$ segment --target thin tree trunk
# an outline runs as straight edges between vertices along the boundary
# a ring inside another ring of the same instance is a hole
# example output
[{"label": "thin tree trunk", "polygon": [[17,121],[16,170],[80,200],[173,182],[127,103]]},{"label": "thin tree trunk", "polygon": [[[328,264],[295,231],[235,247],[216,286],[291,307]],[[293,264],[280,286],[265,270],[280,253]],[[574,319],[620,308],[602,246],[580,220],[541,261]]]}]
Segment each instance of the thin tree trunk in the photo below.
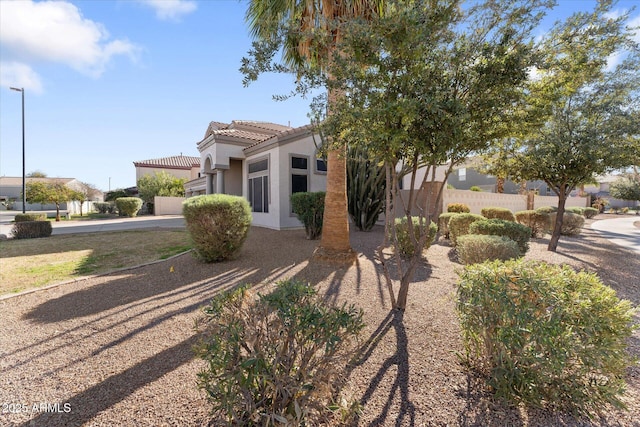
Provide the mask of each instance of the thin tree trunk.
[{"label": "thin tree trunk", "polygon": [[563,218],[565,210],[566,198],[567,196],[565,187],[561,186],[558,196],[558,210],[556,214],[556,218],[550,241],[548,247],[548,251],[556,252],[561,233],[562,226],[563,222]]}]

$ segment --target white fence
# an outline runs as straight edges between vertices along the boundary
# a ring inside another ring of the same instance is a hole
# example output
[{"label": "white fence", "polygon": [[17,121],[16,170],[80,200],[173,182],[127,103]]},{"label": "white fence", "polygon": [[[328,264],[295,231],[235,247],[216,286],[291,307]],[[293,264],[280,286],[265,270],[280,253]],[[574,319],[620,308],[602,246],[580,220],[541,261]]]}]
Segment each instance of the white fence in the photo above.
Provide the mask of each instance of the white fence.
[{"label": "white fence", "polygon": [[167,197],[156,196],[154,199],[154,215],[158,216],[165,215],[182,215],[182,204],[185,199],[184,197]]}]

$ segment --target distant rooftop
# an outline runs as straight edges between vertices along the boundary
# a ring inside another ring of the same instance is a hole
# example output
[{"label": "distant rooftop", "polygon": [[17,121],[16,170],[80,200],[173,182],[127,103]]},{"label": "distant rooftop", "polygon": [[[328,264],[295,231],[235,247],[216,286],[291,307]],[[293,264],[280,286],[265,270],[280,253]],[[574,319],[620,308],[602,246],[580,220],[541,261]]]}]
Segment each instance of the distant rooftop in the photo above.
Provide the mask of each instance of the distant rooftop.
[{"label": "distant rooftop", "polygon": [[135,167],[154,167],[159,168],[182,169],[189,169],[200,166],[200,157],[190,156],[186,156],[182,155],[138,161],[134,162]]}]

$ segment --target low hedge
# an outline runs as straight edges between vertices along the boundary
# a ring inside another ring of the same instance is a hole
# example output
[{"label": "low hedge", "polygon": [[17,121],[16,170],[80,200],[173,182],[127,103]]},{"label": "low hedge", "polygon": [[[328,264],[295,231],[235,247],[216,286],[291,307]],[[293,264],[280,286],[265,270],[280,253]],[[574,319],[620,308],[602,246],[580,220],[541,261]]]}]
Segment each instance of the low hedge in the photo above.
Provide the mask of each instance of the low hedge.
[{"label": "low hedge", "polygon": [[486,207],[481,209],[481,214],[485,217],[489,219],[500,219],[515,222],[515,217],[513,213],[510,209],[506,208],[498,207]]},{"label": "low hedge", "polygon": [[595,217],[599,212],[599,210],[595,208],[591,207],[585,207],[584,210],[583,215],[588,219]]},{"label": "low hedge", "polygon": [[16,214],[14,218],[14,222],[40,221],[46,221],[47,217],[46,213],[24,213],[26,214],[18,213],[20,214]]},{"label": "low hedge", "polygon": [[459,214],[454,212],[447,212],[441,214],[438,219],[438,229],[441,235],[448,239],[449,239],[450,235],[449,226],[449,222],[452,217]]},{"label": "low hedge", "polygon": [[624,392],[627,367],[634,365],[634,358],[627,349],[628,340],[636,327],[633,323],[634,310],[629,301],[620,300],[613,289],[603,284],[595,274],[575,271],[568,266],[561,266],[538,262],[517,260],[502,262],[498,261],[467,266],[460,275],[457,306],[469,365],[486,377],[487,384],[497,397],[513,404],[522,404],[587,415],[600,412],[609,404],[619,408],[625,407],[621,397]]},{"label": "low hedge", "polygon": [[463,203],[449,203],[447,206],[447,212],[454,213],[468,213],[471,211],[470,210],[469,206]]},{"label": "low hedge", "polygon": [[505,260],[517,258],[521,256],[520,248],[516,242],[505,236],[491,235],[468,234],[459,237],[457,241],[456,251],[460,262],[466,265],[480,263],[491,260]]},{"label": "low hedge", "polygon": [[506,220],[498,219],[487,219],[474,222],[469,226],[469,233],[471,234],[494,235],[507,237],[516,242],[520,250],[521,255],[523,255],[529,250],[529,241],[531,234],[531,229],[528,227],[518,223]]},{"label": "low hedge", "polygon": [[454,216],[449,220],[449,234],[450,240],[453,246],[456,246],[457,238],[461,236],[469,233],[469,228],[472,223],[476,221],[481,221],[487,219],[481,215],[468,213],[461,213]]},{"label": "low hedge", "polygon": [[537,212],[550,214],[554,212],[557,212],[557,207],[548,206],[544,206],[542,207],[536,208],[536,210]]},{"label": "low hedge", "polygon": [[[406,217],[404,217],[395,219],[395,226],[398,243],[398,251],[402,257],[410,257],[414,255],[416,248],[413,241],[410,236],[408,222]],[[422,227],[420,224],[420,219],[417,217],[412,217],[413,232],[416,240],[419,241],[421,235],[427,235],[424,246],[419,250],[422,251],[429,248],[434,240],[437,232],[437,227],[434,222],[430,222],[428,226],[424,217]]]},{"label": "low hedge", "polygon": [[52,233],[52,228],[51,221],[21,221],[17,222],[13,225],[11,233],[15,239],[21,239],[36,238],[49,237]]},{"label": "low hedge", "polygon": [[569,212],[584,216],[584,212],[585,208],[583,207],[578,207],[575,206],[571,207],[567,207],[565,210],[565,212]]},{"label": "low hedge", "polygon": [[299,192],[291,195],[290,199],[293,212],[303,224],[305,228],[307,239],[314,240],[319,238],[322,232],[325,196],[326,192]]},{"label": "low hedge", "polygon": [[[563,216],[563,222],[561,230],[561,235],[574,236],[580,234],[585,221],[584,216],[570,212],[565,212]],[[557,216],[556,212],[549,215],[549,233],[553,230]]]},{"label": "low hedge", "polygon": [[235,257],[239,252],[248,234],[252,219],[251,209],[247,200],[242,197],[222,194],[213,194],[209,195],[202,195],[189,198],[183,202],[183,213],[187,229],[194,244],[194,254],[206,262],[216,262]]},{"label": "low hedge", "polygon": [[535,210],[526,210],[524,211],[519,211],[514,214],[517,223],[521,224],[530,228],[531,230],[531,237],[536,238],[541,238],[549,228],[549,214]]},{"label": "low hedge", "polygon": [[115,200],[116,206],[121,216],[135,217],[141,208],[143,204],[143,200],[139,198],[135,197],[120,197]]}]

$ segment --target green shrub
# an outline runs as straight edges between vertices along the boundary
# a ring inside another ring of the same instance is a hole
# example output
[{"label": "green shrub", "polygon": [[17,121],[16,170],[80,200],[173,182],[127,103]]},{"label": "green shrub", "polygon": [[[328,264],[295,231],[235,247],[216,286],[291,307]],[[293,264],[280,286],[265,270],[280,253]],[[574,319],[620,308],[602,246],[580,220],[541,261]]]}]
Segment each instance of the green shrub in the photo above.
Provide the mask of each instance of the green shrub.
[{"label": "green shrub", "polygon": [[28,213],[22,214],[20,213],[15,215],[14,222],[40,221],[44,221],[48,219],[46,213]]},{"label": "green shrub", "polygon": [[23,239],[34,238],[49,237],[52,232],[52,228],[51,221],[23,221],[15,223],[12,228],[11,233],[15,239]]},{"label": "green shrub", "polygon": [[630,302],[618,299],[614,290],[604,285],[594,274],[574,271],[570,267],[520,260],[502,262],[498,261],[467,266],[461,274],[457,304],[469,365],[487,377],[488,384],[498,397],[516,404],[521,402],[533,406],[542,406],[587,415],[600,411],[607,403],[617,407],[625,406],[620,399],[625,387],[625,370],[634,360],[625,347],[635,328],[632,324],[633,312]]},{"label": "green shrub", "polygon": [[449,203],[447,206],[447,212],[460,213],[468,213],[470,212],[470,208],[466,204],[462,203]]},{"label": "green shrub", "polygon": [[449,222],[450,220],[453,216],[459,214],[457,213],[451,212],[447,212],[441,214],[438,219],[438,229],[443,236],[448,239],[450,234],[449,227]]},{"label": "green shrub", "polygon": [[115,213],[115,207],[113,203],[107,202],[96,202],[93,204],[94,208],[98,211],[98,213],[104,214],[111,213]]},{"label": "green shrub", "polygon": [[194,254],[206,262],[216,262],[231,258],[238,254],[247,236],[252,219],[251,211],[248,201],[242,197],[220,194],[213,194],[209,195],[202,195],[189,198],[183,202],[183,213],[188,231],[194,243]]},{"label": "green shrub", "polygon": [[272,293],[255,297],[244,288],[218,295],[204,310],[206,317],[201,328],[203,339],[196,349],[197,355],[206,362],[206,367],[198,375],[198,386],[207,393],[215,418],[210,425],[259,426],[292,425],[319,425],[326,420],[336,387],[345,377],[344,367],[353,355],[351,343],[364,327],[362,319],[363,312],[353,306],[331,307],[321,299],[311,285],[289,280],[280,283]]},{"label": "green shrub", "polygon": [[486,220],[482,215],[467,213],[462,213],[452,217],[449,221],[449,235],[452,245],[455,246],[458,237],[469,233],[469,227],[473,222],[477,221]]},{"label": "green shrub", "polygon": [[531,230],[531,237],[538,238],[543,237],[545,233],[549,228],[549,214],[532,210],[527,210],[523,211],[519,211],[514,214],[517,223],[521,224],[530,228]]},{"label": "green shrub", "polygon": [[[561,230],[561,235],[574,236],[580,234],[585,221],[584,216],[577,214],[569,212],[565,212],[563,216],[563,222]],[[549,232],[551,232],[556,220],[557,213],[553,213],[549,215]]]},{"label": "green shrub", "polygon": [[583,215],[588,219],[595,217],[599,212],[598,209],[590,207],[585,207],[584,210]]},{"label": "green shrub", "polygon": [[322,232],[325,194],[325,192],[299,192],[291,195],[290,199],[291,201],[292,210],[303,224],[305,228],[307,239],[314,240],[320,237]]},{"label": "green shrub", "polygon": [[475,185],[469,188],[470,191],[478,192],[482,192],[483,191],[479,186],[475,186]]},{"label": "green shrub", "polygon": [[506,220],[496,219],[487,219],[474,222],[469,226],[469,234],[495,235],[507,237],[516,242],[520,250],[521,255],[523,255],[529,250],[529,242],[531,234],[531,229],[528,227],[518,223]]},{"label": "green shrub", "polygon": [[[406,217],[405,217],[395,219],[395,227],[398,243],[398,251],[402,257],[412,257],[416,250],[413,240],[410,238],[408,222]],[[422,227],[420,224],[420,219],[417,217],[411,217],[415,239],[419,242],[421,235],[427,235],[424,246],[421,249],[421,251],[428,249],[434,240],[437,232],[437,227],[434,222],[430,222],[428,228],[424,217]]]},{"label": "green shrub", "polygon": [[565,212],[569,212],[584,216],[584,212],[585,208],[583,207],[567,207],[565,210]]},{"label": "green shrub", "polygon": [[492,235],[467,234],[459,237],[457,241],[456,251],[458,255],[458,260],[464,265],[480,263],[490,260],[506,260],[520,257],[521,253],[517,243],[509,238],[504,236]]},{"label": "green shrub", "polygon": [[548,206],[544,206],[536,209],[537,212],[550,214],[554,212],[557,212],[557,207]]},{"label": "green shrub", "polygon": [[141,208],[143,204],[142,199],[135,197],[120,197],[115,200],[115,204],[121,216],[135,217]]},{"label": "green shrub", "polygon": [[481,209],[481,214],[485,217],[489,219],[500,219],[515,222],[515,217],[513,213],[510,209],[506,208],[498,207],[487,207]]}]

